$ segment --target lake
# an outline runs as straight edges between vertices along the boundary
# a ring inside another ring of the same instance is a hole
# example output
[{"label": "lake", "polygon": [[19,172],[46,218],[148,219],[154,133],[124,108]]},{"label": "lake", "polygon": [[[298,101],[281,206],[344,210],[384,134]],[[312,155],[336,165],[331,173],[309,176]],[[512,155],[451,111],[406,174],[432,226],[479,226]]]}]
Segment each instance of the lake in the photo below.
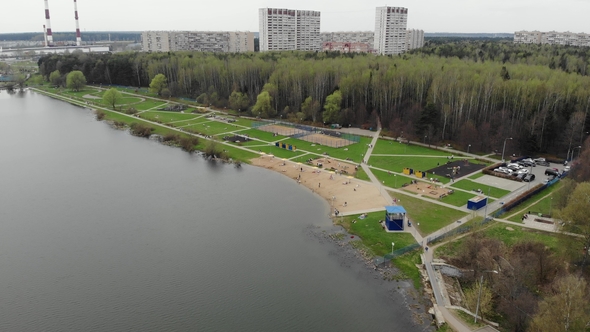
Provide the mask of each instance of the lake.
[{"label": "lake", "polygon": [[0,331],[396,331],[422,331],[429,325],[414,324],[404,288],[408,283],[383,281],[345,248],[326,237],[324,232],[332,229],[328,204],[281,174],[246,165],[241,168],[207,161],[201,157],[111,128],[108,124],[96,121],[91,111],[31,92],[12,94],[0,91],[0,146],[2,171],[0,177]]}]

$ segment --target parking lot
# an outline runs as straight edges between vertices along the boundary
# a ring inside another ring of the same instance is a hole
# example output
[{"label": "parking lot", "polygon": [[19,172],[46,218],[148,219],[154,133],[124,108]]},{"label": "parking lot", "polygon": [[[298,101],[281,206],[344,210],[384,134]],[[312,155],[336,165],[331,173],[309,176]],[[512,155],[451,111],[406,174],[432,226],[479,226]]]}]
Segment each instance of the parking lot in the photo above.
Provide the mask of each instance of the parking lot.
[{"label": "parking lot", "polygon": [[[535,179],[534,180],[530,182],[530,186],[534,186],[540,183],[543,183],[544,180],[548,179],[549,176],[545,175],[545,172],[547,168],[556,168],[560,174],[563,170],[565,166],[563,164],[551,163],[550,162],[549,166],[543,166],[539,165],[527,167],[525,168],[530,171],[528,172],[535,175]],[[522,183],[527,185],[528,186],[527,182],[522,182]]]}]

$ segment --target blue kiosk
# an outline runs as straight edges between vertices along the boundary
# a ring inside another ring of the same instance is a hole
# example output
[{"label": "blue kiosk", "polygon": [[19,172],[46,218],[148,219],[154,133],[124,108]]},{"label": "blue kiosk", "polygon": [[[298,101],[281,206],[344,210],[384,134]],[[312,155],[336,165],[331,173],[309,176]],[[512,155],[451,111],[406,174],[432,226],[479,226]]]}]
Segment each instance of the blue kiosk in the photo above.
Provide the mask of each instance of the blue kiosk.
[{"label": "blue kiosk", "polygon": [[385,226],[387,231],[400,231],[404,230],[404,223],[407,211],[401,206],[386,206]]}]

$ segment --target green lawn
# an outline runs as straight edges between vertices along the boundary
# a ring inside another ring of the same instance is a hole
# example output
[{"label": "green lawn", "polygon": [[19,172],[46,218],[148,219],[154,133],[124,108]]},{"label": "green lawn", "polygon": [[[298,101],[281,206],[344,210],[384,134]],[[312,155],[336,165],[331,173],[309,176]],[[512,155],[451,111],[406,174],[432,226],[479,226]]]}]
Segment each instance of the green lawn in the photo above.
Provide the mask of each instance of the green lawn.
[{"label": "green lawn", "polygon": [[299,149],[322,155],[323,153],[327,153],[331,157],[342,159],[350,158],[355,163],[360,163],[368,147],[366,145],[370,143],[371,139],[366,137],[361,137],[360,142],[344,147],[336,148],[320,145],[297,139],[290,138],[281,141],[286,143],[295,145]]},{"label": "green lawn", "polygon": [[[549,233],[527,228],[510,225],[500,222],[493,221],[487,225],[482,230],[486,236],[500,240],[509,247],[517,243],[525,241],[540,241],[555,251],[559,250],[558,237],[556,234]],[[448,242],[436,249],[435,257],[453,256],[457,255],[466,237],[462,237]],[[514,230],[507,230],[506,227],[512,228]]]},{"label": "green lawn", "polygon": [[356,178],[361,180],[370,181],[370,179],[363,169],[361,168],[359,168],[356,173]]},{"label": "green lawn", "polygon": [[293,151],[286,149],[281,148],[273,145],[274,146],[270,146],[267,148],[260,148],[261,151],[265,153],[270,153],[276,157],[283,158],[290,158],[298,156],[303,154],[306,152],[300,151]]},{"label": "green lawn", "polygon": [[[86,88],[78,92],[67,89],[65,90],[62,90],[62,94],[69,96],[71,96],[81,98],[86,95],[89,94],[96,95],[98,91],[90,88]],[[85,97],[85,100],[93,100],[100,101],[97,99],[86,99]]]},{"label": "green lawn", "polygon": [[[520,222],[523,215],[529,211],[534,212],[540,212],[544,214],[550,214],[552,211],[551,205],[552,203],[551,196],[547,197],[544,196],[551,195],[562,188],[563,184],[561,181],[553,185],[534,195],[516,207],[511,211],[509,213],[516,211],[524,211],[511,215],[508,220],[516,222]],[[542,198],[544,199],[538,203],[534,203],[541,199]]]},{"label": "green lawn", "polygon": [[476,179],[481,177],[485,175],[484,173],[480,172],[473,174],[468,177],[468,178],[472,179]]},{"label": "green lawn", "polygon": [[[372,156],[370,159],[369,164],[375,167],[393,171],[401,174],[404,168],[411,168],[415,171],[425,171],[436,167],[442,163],[446,163],[446,158],[418,157],[412,157],[408,156],[400,157],[378,157]],[[451,180],[443,175],[445,174],[436,174],[428,173],[427,176],[439,179],[443,183],[447,183]]]},{"label": "green lawn", "polygon": [[[559,248],[557,234],[549,233],[522,227],[512,226],[499,222],[497,222],[490,227],[485,229],[485,234],[490,237],[499,239],[507,245],[510,246],[522,241],[540,241],[553,250],[558,250]],[[505,228],[510,227],[515,230],[510,231]]]},{"label": "green lawn", "polygon": [[383,154],[406,155],[420,155],[441,156],[441,159],[447,160],[447,156],[453,155],[444,150],[439,149],[437,150],[411,144],[411,145],[383,139],[379,139],[376,145],[373,150],[372,154]]},{"label": "green lawn", "polygon": [[[234,147],[226,145],[222,145],[223,147],[228,153],[231,157],[231,158],[235,160],[239,160],[244,162],[248,162],[252,159],[259,157],[259,154],[247,151]],[[202,139],[199,140],[203,143],[200,143],[199,150],[204,150],[204,145],[205,145],[207,141]]]},{"label": "green lawn", "polygon": [[181,129],[191,132],[200,134],[205,135],[216,135],[227,132],[231,131],[236,128],[231,125],[226,123],[222,123],[214,121],[209,121],[211,122],[206,122],[187,126],[183,126]]},{"label": "green lawn", "polygon": [[[373,254],[379,256],[383,256],[388,253],[391,253],[392,248],[391,243],[395,243],[395,249],[400,249],[417,242],[410,233],[389,233],[384,230],[378,221],[385,219],[385,211],[380,212],[369,213],[365,219],[358,219],[359,215],[340,218],[335,218],[336,224],[340,224],[350,233],[359,236],[367,247],[370,248]],[[351,222],[356,219],[356,223]]]},{"label": "green lawn", "polygon": [[142,111],[154,108],[155,109],[165,107],[163,106],[167,104],[167,102],[163,101],[158,101],[150,99],[147,99],[143,101],[132,106],[138,110]]},{"label": "green lawn", "polygon": [[404,183],[409,183],[413,180],[418,179],[414,177],[409,177],[397,174],[390,174],[381,170],[371,169],[371,172],[386,186],[392,188],[401,188]]},{"label": "green lawn", "polygon": [[[175,122],[173,123],[169,123],[168,125],[176,127],[181,127],[189,125],[197,124],[211,121],[210,118],[204,117],[201,115],[196,114],[192,114],[193,118],[193,119]],[[152,118],[154,113],[152,111],[147,111],[149,112],[141,113],[140,116],[144,114],[149,113]]]},{"label": "green lawn", "polygon": [[457,182],[451,183],[451,187],[457,188],[470,191],[481,189],[484,195],[488,195],[488,187],[489,189],[489,194],[491,197],[500,198],[510,193],[510,191],[490,186],[464,179]]},{"label": "green lawn", "polygon": [[390,195],[400,200],[399,205],[403,206],[408,213],[409,219],[413,221],[413,225],[419,230],[422,235],[426,235],[434,232],[462,218],[467,215],[467,213],[443,206],[406,195],[394,192],[390,192]]},{"label": "green lawn", "polygon": [[239,131],[240,135],[248,135],[253,138],[257,138],[264,141],[269,142],[273,142],[285,139],[288,137],[279,135],[277,136],[273,136],[273,133],[268,132],[259,130],[257,129],[246,129],[248,130]]},{"label": "green lawn", "polygon": [[473,194],[461,191],[454,191],[454,193],[446,196],[441,199],[437,199],[429,196],[424,195],[423,197],[429,198],[434,200],[438,200],[444,203],[450,204],[459,207],[466,205],[468,200],[476,196],[475,193]]},{"label": "green lawn", "polygon": [[142,99],[138,97],[129,96],[125,96],[117,102],[117,107],[126,106],[131,106],[135,107],[136,105],[134,104],[138,104],[143,101],[142,100]]},{"label": "green lawn", "polygon": [[176,121],[194,119],[200,115],[174,112],[156,111],[147,111],[142,113],[138,115],[142,118],[152,121],[157,121],[168,124],[167,123]]}]

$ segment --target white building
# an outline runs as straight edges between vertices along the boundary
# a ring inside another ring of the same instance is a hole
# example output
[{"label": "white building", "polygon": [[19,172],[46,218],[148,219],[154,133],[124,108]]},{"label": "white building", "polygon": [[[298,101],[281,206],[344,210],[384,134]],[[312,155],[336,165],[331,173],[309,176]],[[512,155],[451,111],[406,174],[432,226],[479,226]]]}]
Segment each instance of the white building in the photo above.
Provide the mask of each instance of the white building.
[{"label": "white building", "polygon": [[214,52],[254,52],[254,34],[250,32],[206,31],[144,31],[142,34],[142,47],[143,51],[161,52],[190,50],[191,51]]},{"label": "white building", "polygon": [[424,30],[408,29],[406,33],[406,50],[409,50],[423,47],[424,45]]},{"label": "white building", "polygon": [[408,9],[401,7],[393,7],[385,6],[376,8],[374,47],[377,53],[383,55],[399,54],[404,52],[406,49],[406,33]]},{"label": "white building", "polygon": [[347,31],[343,32],[324,32],[320,33],[320,36],[322,43],[328,42],[347,43],[361,43],[368,44],[373,47],[375,33],[372,31]]},{"label": "white building", "polygon": [[552,31],[548,32],[532,31],[518,31],[514,33],[514,43],[521,44],[543,44],[558,45],[581,46],[590,46],[590,35],[585,33],[559,32]]},{"label": "white building", "polygon": [[260,51],[306,50],[313,51],[318,51],[321,49],[320,28],[320,12],[316,11],[267,8],[259,8],[259,45]]}]

